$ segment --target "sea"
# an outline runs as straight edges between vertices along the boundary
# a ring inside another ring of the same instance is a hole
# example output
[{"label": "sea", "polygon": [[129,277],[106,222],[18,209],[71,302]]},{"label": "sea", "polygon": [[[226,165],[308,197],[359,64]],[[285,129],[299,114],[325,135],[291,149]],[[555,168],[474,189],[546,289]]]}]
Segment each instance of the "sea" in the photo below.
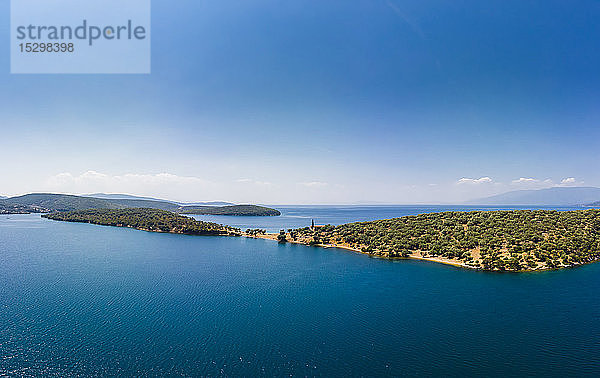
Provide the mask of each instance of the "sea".
[{"label": "sea", "polygon": [[[425,261],[376,259],[346,250],[277,243],[271,240],[153,233],[130,229],[52,221],[33,215],[0,215],[0,376],[173,376],[196,377],[313,376],[336,377],[363,376],[475,376],[496,377],[519,376],[600,376],[600,263],[571,269],[530,273],[499,273],[474,271]],[[442,211],[494,210],[499,208],[420,206],[280,206],[281,217],[197,217],[242,228],[262,228],[270,231],[309,226],[312,219],[318,224],[336,224]]]}]

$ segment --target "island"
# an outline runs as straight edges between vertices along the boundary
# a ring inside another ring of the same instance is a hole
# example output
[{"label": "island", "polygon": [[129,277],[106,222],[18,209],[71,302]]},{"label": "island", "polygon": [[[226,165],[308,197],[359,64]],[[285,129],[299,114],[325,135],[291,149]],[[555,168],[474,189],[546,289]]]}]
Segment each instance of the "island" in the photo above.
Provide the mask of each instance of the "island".
[{"label": "island", "polygon": [[187,206],[180,209],[179,213],[183,214],[204,215],[220,215],[243,216],[279,216],[282,214],[278,210],[261,206],[253,205],[232,205],[228,206],[221,206],[217,207],[213,206]]},{"label": "island", "polygon": [[259,229],[249,229],[244,232],[238,229],[213,223],[201,222],[188,217],[166,211],[154,209],[101,209],[45,214],[45,218],[62,221],[81,222],[134,228],[149,231],[202,235],[225,235],[269,239],[284,243],[288,242],[327,248],[342,248],[385,259],[417,259],[488,271],[534,271],[572,267],[598,261],[600,257],[600,209],[568,211],[531,210],[452,212],[432,213],[391,219],[338,225],[314,225],[299,229],[281,230],[279,234],[271,234]]}]

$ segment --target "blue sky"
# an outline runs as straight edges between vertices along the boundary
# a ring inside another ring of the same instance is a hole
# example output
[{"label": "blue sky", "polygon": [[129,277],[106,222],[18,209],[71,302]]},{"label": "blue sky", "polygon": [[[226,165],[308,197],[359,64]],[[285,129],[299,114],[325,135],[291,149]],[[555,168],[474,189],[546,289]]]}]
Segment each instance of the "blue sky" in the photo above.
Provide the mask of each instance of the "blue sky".
[{"label": "blue sky", "polygon": [[600,186],[600,48],[600,1],[401,1],[397,0],[333,1],[180,1],[152,0],[152,75],[10,75],[9,38],[9,1],[1,1],[0,54],[0,130],[3,142],[0,151],[0,194],[12,195],[34,191],[81,193],[124,192],[186,200],[222,200],[276,204],[384,202],[389,203],[438,203],[458,201],[510,190],[565,185]]}]

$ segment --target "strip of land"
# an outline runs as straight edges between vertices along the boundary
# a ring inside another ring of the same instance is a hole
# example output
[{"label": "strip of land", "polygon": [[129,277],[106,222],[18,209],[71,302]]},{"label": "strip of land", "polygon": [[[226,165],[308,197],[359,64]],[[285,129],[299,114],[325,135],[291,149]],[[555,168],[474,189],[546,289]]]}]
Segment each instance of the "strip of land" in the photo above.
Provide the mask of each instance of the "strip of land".
[{"label": "strip of land", "polygon": [[192,218],[176,214],[168,211],[156,209],[133,208],[131,209],[93,209],[68,212],[55,212],[47,214],[43,214],[42,217],[53,220],[93,224],[109,226],[134,228],[140,230],[152,232],[159,232],[192,235],[216,235],[239,236],[241,230],[234,228],[210,222],[198,221]]},{"label": "strip of land", "polygon": [[346,247],[375,257],[388,258],[414,258],[485,270],[512,271],[532,271],[572,267],[600,260],[600,209],[558,211],[540,210],[450,212],[424,214],[391,219],[331,226],[309,227],[282,233],[278,240],[289,239],[311,245],[330,245]]},{"label": "strip of land", "polygon": [[556,211],[539,210],[451,212],[425,214],[378,221],[309,227],[298,229],[283,230],[278,234],[271,234],[259,229],[244,230],[197,220],[167,211],[152,209],[97,209],[70,212],[58,212],[42,215],[49,219],[135,228],[148,231],[201,235],[225,235],[269,239],[284,243],[288,242],[327,248],[341,248],[366,254],[373,257],[389,259],[409,258],[490,271],[533,271],[573,267],[600,260],[600,210]]}]

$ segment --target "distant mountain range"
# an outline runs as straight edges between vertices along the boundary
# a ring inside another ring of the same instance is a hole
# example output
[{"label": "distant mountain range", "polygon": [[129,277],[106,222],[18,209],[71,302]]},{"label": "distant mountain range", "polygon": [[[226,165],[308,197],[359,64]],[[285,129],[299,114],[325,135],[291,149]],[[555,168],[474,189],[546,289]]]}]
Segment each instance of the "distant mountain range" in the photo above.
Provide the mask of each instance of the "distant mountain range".
[{"label": "distant mountain range", "polygon": [[28,206],[33,210],[38,212],[55,211],[69,211],[85,209],[97,209],[102,208],[115,209],[132,207],[137,208],[144,207],[172,211],[176,211],[180,206],[174,203],[168,202],[146,200],[130,199],[113,200],[60,194],[40,193],[30,194],[0,200],[0,204],[7,206],[17,206],[21,207]]},{"label": "distant mountain range", "polygon": [[82,195],[80,196],[82,197],[95,198],[111,200],[144,200],[173,203],[175,204],[178,202],[167,200],[165,200],[149,197],[138,196],[126,194],[117,194],[97,193],[92,194]]},{"label": "distant mountain range", "polygon": [[93,193],[95,194],[83,195],[83,197],[87,197],[104,199],[113,200],[139,200],[152,201],[165,202],[175,204],[182,206],[227,206],[236,205],[233,203],[220,201],[200,202],[196,202],[190,203],[173,201],[169,200],[160,199],[149,197],[145,197],[126,194],[115,194],[97,193]]},{"label": "distant mountain range", "polygon": [[95,209],[151,208],[181,213],[217,215],[244,215],[249,216],[280,215],[279,211],[254,205],[230,205],[224,206],[188,204],[180,204],[175,202],[149,199],[126,195],[105,195],[109,196],[125,196],[129,198],[101,198],[86,196],[79,196],[60,194],[36,193],[15,197],[0,199],[0,214],[21,213],[41,213],[57,211],[69,211]]},{"label": "distant mountain range", "polygon": [[534,190],[525,190],[513,191],[489,197],[468,201],[467,204],[476,205],[522,205],[543,206],[547,205],[566,206],[587,205],[600,200],[600,188],[592,187],[553,187],[553,188]]},{"label": "distant mountain range", "polygon": [[594,202],[587,205],[587,206],[591,206],[596,207],[600,206],[600,201],[596,201],[598,202]]}]

